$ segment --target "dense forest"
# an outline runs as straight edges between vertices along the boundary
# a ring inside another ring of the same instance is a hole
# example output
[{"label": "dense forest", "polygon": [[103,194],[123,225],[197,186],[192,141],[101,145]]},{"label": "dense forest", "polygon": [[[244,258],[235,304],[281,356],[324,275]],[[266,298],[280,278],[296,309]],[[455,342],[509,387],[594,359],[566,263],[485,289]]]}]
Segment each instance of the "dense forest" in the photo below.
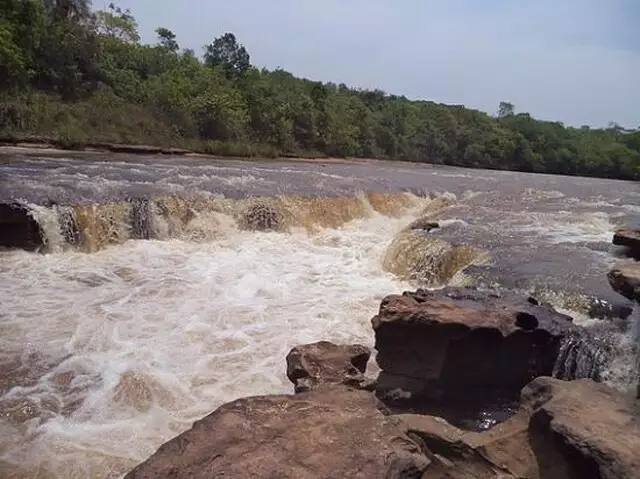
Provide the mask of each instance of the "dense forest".
[{"label": "dense forest", "polygon": [[513,105],[503,101],[494,116],[462,106],[437,104],[429,101],[411,101],[402,96],[298,78],[283,70],[260,69],[251,65],[250,55],[232,33],[224,33],[203,48],[201,57],[192,50],[181,48],[173,31],[163,27],[156,29],[157,44],[142,43],[132,14],[112,4],[105,10],[94,11],[87,0],[0,0],[0,137],[6,141],[42,137],[68,147],[78,147],[90,142],[111,142],[182,147],[215,154],[246,156],[314,156],[365,157],[452,165],[618,178],[640,180],[640,130],[626,130],[614,124],[604,129],[566,127],[562,123],[536,120],[526,113],[516,113]]}]

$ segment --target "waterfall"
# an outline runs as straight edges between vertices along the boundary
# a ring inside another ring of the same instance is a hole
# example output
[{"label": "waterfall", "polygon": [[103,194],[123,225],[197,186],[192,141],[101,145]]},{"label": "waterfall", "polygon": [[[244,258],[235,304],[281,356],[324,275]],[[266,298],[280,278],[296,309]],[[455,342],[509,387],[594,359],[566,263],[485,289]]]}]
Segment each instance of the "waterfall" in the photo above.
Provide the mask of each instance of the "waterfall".
[{"label": "waterfall", "polygon": [[587,378],[597,381],[601,380],[602,371],[607,361],[609,354],[609,348],[600,340],[595,335],[591,335],[588,331],[578,331],[565,337],[561,345],[553,370],[553,377],[565,380],[570,380]]},{"label": "waterfall", "polygon": [[152,222],[153,208],[152,201],[147,198],[132,198],[128,200],[131,205],[131,238],[136,239],[142,239],[147,240],[152,238]]}]

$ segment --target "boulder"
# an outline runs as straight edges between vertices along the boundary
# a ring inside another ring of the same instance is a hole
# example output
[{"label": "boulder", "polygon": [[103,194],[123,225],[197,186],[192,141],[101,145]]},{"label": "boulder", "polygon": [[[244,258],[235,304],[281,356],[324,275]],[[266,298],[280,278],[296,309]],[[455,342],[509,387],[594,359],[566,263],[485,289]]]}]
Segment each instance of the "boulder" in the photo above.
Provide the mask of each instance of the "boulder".
[{"label": "boulder", "polygon": [[127,474],[126,479],[185,477],[192,479],[220,477],[239,478],[360,478],[365,479],[420,478],[430,462],[417,445],[404,432],[404,426],[399,419],[383,415],[373,394],[342,387],[326,387],[300,394],[245,398],[224,405],[197,423],[189,430],[161,446],[155,454]]},{"label": "boulder", "polygon": [[640,263],[619,264],[608,273],[608,280],[614,290],[627,298],[638,301],[640,301]]},{"label": "boulder", "polygon": [[13,203],[0,203],[0,247],[15,248],[24,249],[28,251],[37,251],[42,249],[45,245],[43,232],[40,226],[26,206],[15,202]]},{"label": "boulder", "polygon": [[[509,400],[517,401],[521,389],[533,378],[552,374],[563,340],[578,329],[570,317],[556,312],[551,306],[540,304],[533,298],[488,293],[466,288],[447,288],[436,291],[421,290],[386,297],[381,303],[379,314],[372,319],[378,363],[381,369],[376,388],[378,395],[389,405],[405,403],[428,404],[431,409],[438,403],[467,411],[471,416],[473,408],[486,409],[485,399],[494,403],[508,415]],[[430,409],[456,422],[445,410]]]},{"label": "boulder", "polygon": [[325,341],[294,347],[286,357],[287,369],[287,376],[294,385],[296,393],[305,392],[319,386],[330,384],[340,384],[360,388],[366,383],[364,375],[370,356],[369,348],[359,345],[338,345]]},{"label": "boulder", "polygon": [[620,229],[615,232],[613,239],[613,245],[623,246],[627,248],[630,256],[635,257],[640,257],[640,229],[624,228],[626,229]]},{"label": "boulder", "polygon": [[575,479],[590,478],[613,479],[630,479],[640,477],[640,402],[631,400],[615,390],[590,380],[562,381],[549,378],[536,378],[522,392],[523,409],[530,411],[529,433],[531,446],[538,461],[539,478],[564,478]]}]

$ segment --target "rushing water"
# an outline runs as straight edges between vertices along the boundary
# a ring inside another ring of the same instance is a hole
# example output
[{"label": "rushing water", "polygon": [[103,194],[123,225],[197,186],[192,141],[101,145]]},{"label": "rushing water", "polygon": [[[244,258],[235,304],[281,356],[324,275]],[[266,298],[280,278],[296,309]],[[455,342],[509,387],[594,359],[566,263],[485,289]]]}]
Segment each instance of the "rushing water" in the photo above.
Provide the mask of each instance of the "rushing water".
[{"label": "rushing water", "polygon": [[[44,243],[39,254],[12,248],[0,253],[0,477],[117,477],[151,454],[158,446],[222,403],[245,395],[291,392],[285,373],[284,357],[293,345],[321,340],[373,344],[370,322],[383,295],[413,288],[416,280],[434,286],[446,283],[481,284],[534,291],[596,329],[616,354],[600,376],[622,390],[632,385],[637,331],[627,326],[640,318],[603,322],[594,319],[593,297],[625,308],[629,304],[610,290],[604,275],[617,258],[609,244],[616,225],[637,223],[640,218],[640,189],[633,183],[384,163],[213,162],[198,158],[133,158],[97,155],[72,159],[14,155],[0,160],[0,202],[18,201],[29,218],[35,218]],[[581,369],[582,344],[579,340],[566,344],[563,374]],[[441,228],[431,231],[406,227],[416,219],[439,222]],[[616,316],[611,307],[604,315]]]}]

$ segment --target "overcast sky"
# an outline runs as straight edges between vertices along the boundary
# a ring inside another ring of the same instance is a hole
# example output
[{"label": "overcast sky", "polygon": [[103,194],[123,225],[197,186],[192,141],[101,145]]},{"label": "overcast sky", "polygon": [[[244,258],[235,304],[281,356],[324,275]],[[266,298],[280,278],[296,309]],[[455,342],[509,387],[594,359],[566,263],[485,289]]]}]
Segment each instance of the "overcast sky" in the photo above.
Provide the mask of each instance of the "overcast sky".
[{"label": "overcast sky", "polygon": [[[254,66],[281,67],[299,76],[361,87],[380,88],[388,92],[446,103],[462,104],[494,113],[500,100],[515,103],[517,111],[527,111],[539,118],[563,121],[568,124],[602,126],[614,120],[626,127],[640,127],[640,0],[223,0],[119,0],[118,5],[129,8],[138,21],[143,41],[155,42],[154,28],[165,25],[176,33],[181,46],[202,53],[202,46],[229,30],[249,49]],[[94,7],[99,8],[109,0],[95,0]]]}]

